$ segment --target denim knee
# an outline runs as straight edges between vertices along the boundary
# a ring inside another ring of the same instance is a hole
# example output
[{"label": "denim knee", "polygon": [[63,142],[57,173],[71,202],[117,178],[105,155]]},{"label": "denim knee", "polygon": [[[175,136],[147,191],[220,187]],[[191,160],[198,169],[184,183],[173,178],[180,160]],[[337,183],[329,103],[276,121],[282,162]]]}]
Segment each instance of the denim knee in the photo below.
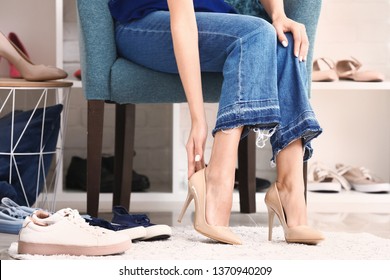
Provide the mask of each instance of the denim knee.
[{"label": "denim knee", "polygon": [[277,82],[276,32],[273,26],[264,20],[258,19],[259,24],[256,29],[242,37],[238,38],[229,48],[223,71],[224,78],[218,112],[216,126],[213,131],[213,135],[220,130],[225,130],[241,126],[245,126],[243,137],[247,134],[249,128],[257,128],[272,129],[279,121],[280,111],[279,113]]}]

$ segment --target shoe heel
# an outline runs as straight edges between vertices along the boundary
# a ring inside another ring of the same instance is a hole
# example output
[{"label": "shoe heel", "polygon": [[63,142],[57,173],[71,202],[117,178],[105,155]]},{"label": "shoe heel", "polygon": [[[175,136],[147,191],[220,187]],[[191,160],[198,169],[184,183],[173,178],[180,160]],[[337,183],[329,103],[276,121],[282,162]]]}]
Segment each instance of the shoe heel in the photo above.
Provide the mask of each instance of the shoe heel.
[{"label": "shoe heel", "polygon": [[273,222],[274,220],[275,212],[271,208],[267,206],[268,212],[268,225],[269,229],[268,234],[268,240],[271,241],[272,241]]},{"label": "shoe heel", "polygon": [[187,196],[180,214],[179,213],[178,222],[181,223],[183,217],[189,205],[194,198],[194,197],[190,192],[190,191],[189,189]]}]

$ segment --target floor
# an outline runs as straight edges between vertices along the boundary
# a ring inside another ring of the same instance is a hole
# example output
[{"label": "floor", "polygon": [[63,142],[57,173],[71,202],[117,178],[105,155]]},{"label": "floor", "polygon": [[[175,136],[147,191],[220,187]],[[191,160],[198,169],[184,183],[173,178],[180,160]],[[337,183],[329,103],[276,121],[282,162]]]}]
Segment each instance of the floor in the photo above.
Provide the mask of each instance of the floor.
[{"label": "floor", "polygon": [[[390,212],[383,213],[379,212],[371,213],[358,211],[346,212],[327,212],[309,211],[309,224],[322,231],[356,232],[356,233],[365,232],[384,238],[390,239]],[[176,220],[182,205],[178,203],[169,203],[158,209],[149,212],[147,211],[142,213],[147,213],[152,223],[165,224],[172,226],[190,225],[193,217],[193,209],[189,208],[180,225]],[[230,226],[238,226],[267,226],[267,214],[263,212],[248,214],[243,214],[236,211],[232,211]],[[6,234],[0,233],[0,259],[11,259],[6,252],[12,242],[17,241],[17,235]],[[108,220],[111,218],[111,213],[103,213],[98,216]],[[139,207],[135,213],[142,212],[142,207]]]}]

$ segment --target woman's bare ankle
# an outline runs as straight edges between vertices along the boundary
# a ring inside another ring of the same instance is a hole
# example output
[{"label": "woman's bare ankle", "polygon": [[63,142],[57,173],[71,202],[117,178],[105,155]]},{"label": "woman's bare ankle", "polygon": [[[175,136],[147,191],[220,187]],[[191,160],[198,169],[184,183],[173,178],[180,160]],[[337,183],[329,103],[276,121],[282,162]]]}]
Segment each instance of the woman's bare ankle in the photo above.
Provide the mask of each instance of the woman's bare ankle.
[{"label": "woman's bare ankle", "polygon": [[295,183],[291,182],[287,183],[281,180],[277,180],[277,186],[281,202],[286,215],[287,223],[289,227],[301,225],[307,225],[307,214],[306,203],[304,193],[304,187],[303,183]]},{"label": "woman's bare ankle", "polygon": [[229,224],[232,202],[233,195],[232,194],[233,190],[231,180],[229,179],[222,178],[219,176],[214,176],[206,167],[206,183],[207,187],[206,194],[206,218],[207,222],[211,225],[218,226],[228,226]]}]

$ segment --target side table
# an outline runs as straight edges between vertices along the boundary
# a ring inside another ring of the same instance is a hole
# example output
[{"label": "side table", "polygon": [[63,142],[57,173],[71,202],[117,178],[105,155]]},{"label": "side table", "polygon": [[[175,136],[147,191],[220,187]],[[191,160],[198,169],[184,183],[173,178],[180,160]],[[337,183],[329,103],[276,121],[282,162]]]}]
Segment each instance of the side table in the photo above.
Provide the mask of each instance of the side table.
[{"label": "side table", "polygon": [[0,78],[0,197],[8,196],[18,204],[30,207],[43,208],[54,212],[57,188],[62,187],[63,169],[62,163],[64,142],[66,134],[66,126],[72,82],[59,80],[55,81],[31,82],[21,79]]}]

